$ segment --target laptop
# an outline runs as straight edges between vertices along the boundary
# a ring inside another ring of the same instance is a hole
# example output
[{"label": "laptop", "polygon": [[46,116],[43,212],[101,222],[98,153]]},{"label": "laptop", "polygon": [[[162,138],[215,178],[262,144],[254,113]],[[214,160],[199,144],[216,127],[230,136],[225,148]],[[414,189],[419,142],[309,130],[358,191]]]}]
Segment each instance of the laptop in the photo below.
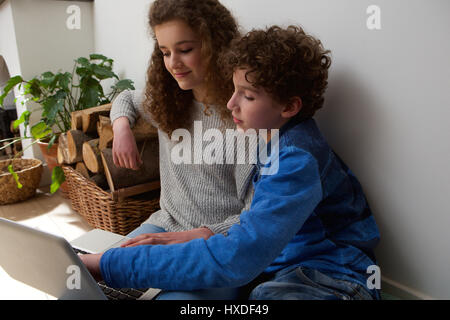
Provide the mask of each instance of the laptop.
[{"label": "laptop", "polygon": [[129,238],[99,229],[93,230],[69,243],[66,239],[52,234],[37,230],[7,219],[0,218],[0,266],[13,278],[28,285],[44,292],[58,299],[69,300],[151,300],[159,293],[160,289],[149,288],[145,289],[137,288],[131,288],[115,289],[107,287],[104,282],[96,282],[78,256],[79,253],[96,253],[105,251],[110,248],[117,247]]}]

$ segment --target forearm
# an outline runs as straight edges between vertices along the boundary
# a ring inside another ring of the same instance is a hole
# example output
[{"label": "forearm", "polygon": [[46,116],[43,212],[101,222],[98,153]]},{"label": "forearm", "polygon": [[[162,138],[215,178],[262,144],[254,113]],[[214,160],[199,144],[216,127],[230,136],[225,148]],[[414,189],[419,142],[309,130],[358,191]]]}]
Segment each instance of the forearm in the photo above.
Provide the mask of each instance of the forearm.
[{"label": "forearm", "polygon": [[153,287],[168,290],[193,290],[205,288],[236,287],[244,285],[252,280],[266,268],[279,254],[303,223],[307,216],[293,219],[293,214],[289,213],[278,215],[279,219],[274,220],[270,215],[274,213],[270,209],[257,212],[251,211],[243,213],[241,225],[236,224],[231,227],[227,236],[219,234],[211,237],[207,240],[197,239],[185,243],[170,245],[150,245],[127,248],[111,249],[104,253],[100,262],[102,275],[107,284],[113,287]]}]

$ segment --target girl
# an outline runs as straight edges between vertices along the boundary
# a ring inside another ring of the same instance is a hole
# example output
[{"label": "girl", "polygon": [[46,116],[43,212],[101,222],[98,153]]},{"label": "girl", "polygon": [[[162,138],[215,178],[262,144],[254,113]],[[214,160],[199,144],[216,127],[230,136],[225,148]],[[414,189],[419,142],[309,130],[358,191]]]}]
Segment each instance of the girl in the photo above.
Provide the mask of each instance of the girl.
[{"label": "girl", "polygon": [[[232,82],[226,80],[218,64],[218,54],[228,47],[232,39],[239,35],[236,22],[227,9],[216,0],[156,0],[150,8],[149,19],[155,44],[148,70],[145,96],[137,91],[124,92],[114,100],[110,116],[113,123],[114,137],[113,149],[114,161],[117,166],[134,169],[138,167],[141,161],[131,129],[138,115],[145,117],[159,130],[161,191],[160,210],[152,214],[144,224],[128,236],[146,238],[147,243],[158,244],[167,244],[184,242],[197,238],[207,239],[213,234],[225,234],[231,225],[238,222],[240,213],[250,206],[252,194],[251,178],[253,166],[228,164],[174,164],[171,160],[171,151],[174,145],[171,136],[175,129],[184,128],[193,133],[193,121],[201,121],[203,131],[214,127],[223,130],[234,127],[231,117],[226,105],[233,92]],[[172,293],[161,294],[158,298],[167,299],[223,298],[232,300],[236,291],[224,289],[211,292]],[[203,151],[203,142],[196,140],[191,149],[198,148]]]}]

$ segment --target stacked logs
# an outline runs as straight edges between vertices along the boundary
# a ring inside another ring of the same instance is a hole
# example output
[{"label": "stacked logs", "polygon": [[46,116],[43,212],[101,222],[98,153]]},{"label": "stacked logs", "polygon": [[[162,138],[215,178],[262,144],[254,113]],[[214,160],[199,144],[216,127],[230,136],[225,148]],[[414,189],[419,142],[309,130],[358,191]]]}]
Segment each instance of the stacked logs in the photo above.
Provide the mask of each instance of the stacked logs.
[{"label": "stacked logs", "polygon": [[159,157],[157,129],[153,127],[142,118],[138,118],[135,125],[132,129],[143,164],[138,170],[134,170],[116,167],[113,161],[112,149],[113,137],[113,132],[109,115],[111,104],[100,106],[73,112],[71,120],[71,130],[59,136],[57,158],[59,164],[72,165],[81,175],[95,183],[99,187],[121,197],[143,193],[159,187]]}]

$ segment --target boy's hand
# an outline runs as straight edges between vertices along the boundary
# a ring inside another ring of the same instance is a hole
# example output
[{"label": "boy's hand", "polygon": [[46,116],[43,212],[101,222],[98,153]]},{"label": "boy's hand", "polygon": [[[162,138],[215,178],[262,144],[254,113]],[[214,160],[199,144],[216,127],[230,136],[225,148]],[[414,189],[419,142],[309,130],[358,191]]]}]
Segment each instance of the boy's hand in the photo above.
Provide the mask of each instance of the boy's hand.
[{"label": "boy's hand", "polygon": [[214,234],[211,230],[205,227],[201,227],[203,228],[198,228],[187,231],[177,232],[171,232],[153,233],[143,234],[129,240],[121,245],[121,247],[132,247],[142,245],[171,244],[187,242],[193,239],[202,238],[206,240]]},{"label": "boy's hand", "polygon": [[128,118],[124,117],[120,117],[114,121],[113,125],[113,129],[114,135],[112,152],[113,154],[113,161],[116,166],[119,167],[137,170],[142,163],[137,147],[136,142],[129,123]]},{"label": "boy's hand", "polygon": [[79,257],[83,263],[84,263],[88,270],[96,281],[103,281],[100,269],[100,260],[103,254],[104,253],[99,253],[101,254],[89,254],[79,255]]}]

